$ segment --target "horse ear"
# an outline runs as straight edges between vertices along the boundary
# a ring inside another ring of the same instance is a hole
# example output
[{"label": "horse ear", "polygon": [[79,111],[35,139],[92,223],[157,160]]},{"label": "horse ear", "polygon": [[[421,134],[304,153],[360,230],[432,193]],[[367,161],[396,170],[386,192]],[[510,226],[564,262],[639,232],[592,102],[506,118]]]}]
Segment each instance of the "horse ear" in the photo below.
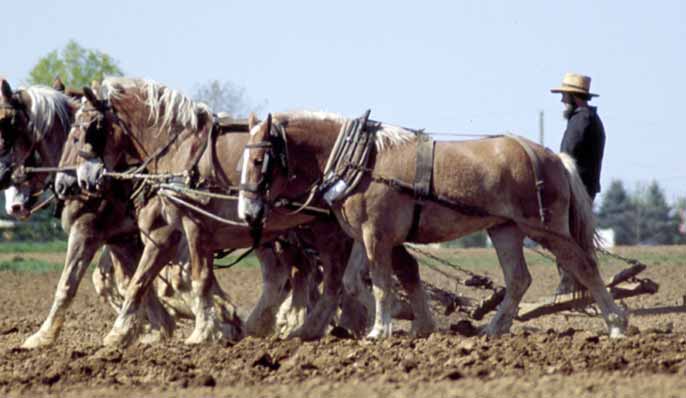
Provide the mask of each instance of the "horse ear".
[{"label": "horse ear", "polygon": [[1,90],[2,94],[7,100],[11,100],[12,98],[13,93],[11,88],[9,84],[6,80],[3,79],[1,85]]},{"label": "horse ear", "polygon": [[83,91],[84,95],[87,99],[94,107],[98,107],[99,103],[99,101],[96,95],[93,90],[89,87],[85,86],[84,88],[83,86]]},{"label": "horse ear", "polygon": [[64,93],[66,88],[59,75],[57,76],[55,76],[55,78],[52,84],[52,87],[56,90],[61,92]]},{"label": "horse ear", "polygon": [[266,131],[269,133],[271,131],[272,125],[272,115],[270,112],[267,116],[265,123]]},{"label": "horse ear", "polygon": [[257,117],[255,113],[253,112],[251,112],[248,117],[248,129],[250,130],[259,122]]}]

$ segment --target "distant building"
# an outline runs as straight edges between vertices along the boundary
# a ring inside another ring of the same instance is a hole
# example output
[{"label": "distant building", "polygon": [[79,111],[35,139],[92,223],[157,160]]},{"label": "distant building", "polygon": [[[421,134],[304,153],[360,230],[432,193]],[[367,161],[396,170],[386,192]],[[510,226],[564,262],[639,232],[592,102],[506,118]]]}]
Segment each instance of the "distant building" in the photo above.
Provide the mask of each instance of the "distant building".
[{"label": "distant building", "polygon": [[600,247],[611,252],[615,245],[615,233],[612,228],[602,229],[598,228],[596,231],[600,239]]}]

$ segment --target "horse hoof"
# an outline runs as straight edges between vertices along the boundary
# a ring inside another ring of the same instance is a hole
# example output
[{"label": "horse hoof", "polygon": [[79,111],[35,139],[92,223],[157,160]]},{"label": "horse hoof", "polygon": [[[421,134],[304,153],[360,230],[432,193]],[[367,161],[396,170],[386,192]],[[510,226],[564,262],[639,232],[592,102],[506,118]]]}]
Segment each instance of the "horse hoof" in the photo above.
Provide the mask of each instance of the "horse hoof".
[{"label": "horse hoof", "polygon": [[121,333],[112,331],[103,339],[103,345],[107,347],[124,347],[128,345],[129,341],[128,337],[125,333]]},{"label": "horse hoof", "polygon": [[612,339],[621,339],[626,337],[624,331],[620,328],[615,327],[611,327],[609,331],[609,337]]},{"label": "horse hoof", "polygon": [[49,338],[39,332],[38,332],[28,337],[21,346],[21,348],[28,349],[34,349],[42,347],[46,347],[51,345],[55,342],[53,338]]},{"label": "horse hoof", "polygon": [[366,337],[367,340],[379,340],[391,337],[392,334],[390,328],[374,327],[372,330]]},{"label": "horse hoof", "polygon": [[154,332],[147,333],[139,338],[139,343],[146,345],[150,345],[158,343],[168,338],[169,336],[159,331],[152,331]]}]

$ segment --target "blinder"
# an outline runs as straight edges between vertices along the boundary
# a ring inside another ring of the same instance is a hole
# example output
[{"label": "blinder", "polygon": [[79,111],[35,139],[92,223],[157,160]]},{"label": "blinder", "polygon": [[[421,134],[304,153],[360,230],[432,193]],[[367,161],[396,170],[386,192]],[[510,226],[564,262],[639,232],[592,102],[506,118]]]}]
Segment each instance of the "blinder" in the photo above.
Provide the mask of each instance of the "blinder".
[{"label": "blinder", "polygon": [[271,187],[272,182],[273,160],[277,161],[281,171],[286,177],[290,179],[290,171],[288,158],[287,139],[285,129],[283,126],[277,123],[272,123],[268,141],[245,145],[245,149],[266,149],[262,163],[260,180],[256,183],[243,183],[239,185],[239,190],[245,191],[255,194],[262,194],[266,196]]},{"label": "blinder", "polygon": [[19,115],[23,116],[27,124],[26,126],[27,130],[31,130],[31,122],[26,105],[20,96],[20,93],[16,92],[11,97],[8,103],[0,104],[0,108],[8,111],[9,115],[0,121],[0,126],[4,143],[3,148],[0,154],[0,167],[3,177],[3,186],[7,185],[7,180],[11,183],[18,184],[25,182],[28,178],[21,170],[25,163],[33,159],[38,143],[33,141],[26,157],[18,162],[14,159],[15,144],[17,138],[16,129],[17,119]]},{"label": "blinder", "polygon": [[[87,124],[76,124],[75,127],[83,129],[85,132],[84,141],[86,150],[79,150],[79,156],[87,160],[93,159],[102,156],[106,142],[106,133],[103,131],[105,127],[105,116],[106,112],[113,109],[109,101],[105,100],[97,100],[95,104],[91,103],[93,108],[82,111],[88,113],[96,112],[97,114],[94,120]],[[115,122],[119,121],[114,112],[111,112]]]}]

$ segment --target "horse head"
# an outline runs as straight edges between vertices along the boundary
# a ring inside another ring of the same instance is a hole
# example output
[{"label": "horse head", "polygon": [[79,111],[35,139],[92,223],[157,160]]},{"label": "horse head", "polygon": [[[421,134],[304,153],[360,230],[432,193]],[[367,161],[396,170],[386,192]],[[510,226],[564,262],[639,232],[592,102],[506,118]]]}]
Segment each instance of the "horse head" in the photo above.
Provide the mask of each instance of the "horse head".
[{"label": "horse head", "polygon": [[111,131],[119,128],[116,124],[116,117],[109,102],[99,98],[97,94],[89,87],[83,87],[84,98],[79,109],[76,114],[74,123],[68,135],[60,161],[60,167],[77,166],[77,176],[63,172],[58,173],[55,183],[55,190],[59,197],[63,198],[80,193],[79,187],[89,193],[95,193],[101,188],[102,178],[106,167],[105,159],[111,159],[106,150]]},{"label": "horse head", "polygon": [[31,214],[29,208],[46,186],[49,178],[49,174],[28,174],[24,168],[34,166],[56,166],[66,133],[70,126],[75,104],[62,93],[51,88],[36,86],[14,92],[7,81],[2,80],[0,102],[0,189],[6,189],[6,212],[13,217],[26,218]]},{"label": "horse head", "polygon": [[20,92],[13,92],[12,88],[6,80],[2,80],[0,84],[2,96],[0,98],[0,189],[6,189],[12,184],[12,174],[16,168],[18,160],[29,157],[25,154],[32,148],[29,131],[29,119],[25,96]]},{"label": "horse head", "polygon": [[282,183],[279,177],[281,169],[287,168],[287,160],[285,164],[275,161],[284,156],[286,149],[284,139],[281,135],[275,132],[271,114],[262,122],[258,122],[253,114],[249,119],[250,138],[245,146],[242,162],[242,166],[238,208],[239,217],[254,227],[263,224],[266,214],[266,206],[271,195],[278,196]]}]

